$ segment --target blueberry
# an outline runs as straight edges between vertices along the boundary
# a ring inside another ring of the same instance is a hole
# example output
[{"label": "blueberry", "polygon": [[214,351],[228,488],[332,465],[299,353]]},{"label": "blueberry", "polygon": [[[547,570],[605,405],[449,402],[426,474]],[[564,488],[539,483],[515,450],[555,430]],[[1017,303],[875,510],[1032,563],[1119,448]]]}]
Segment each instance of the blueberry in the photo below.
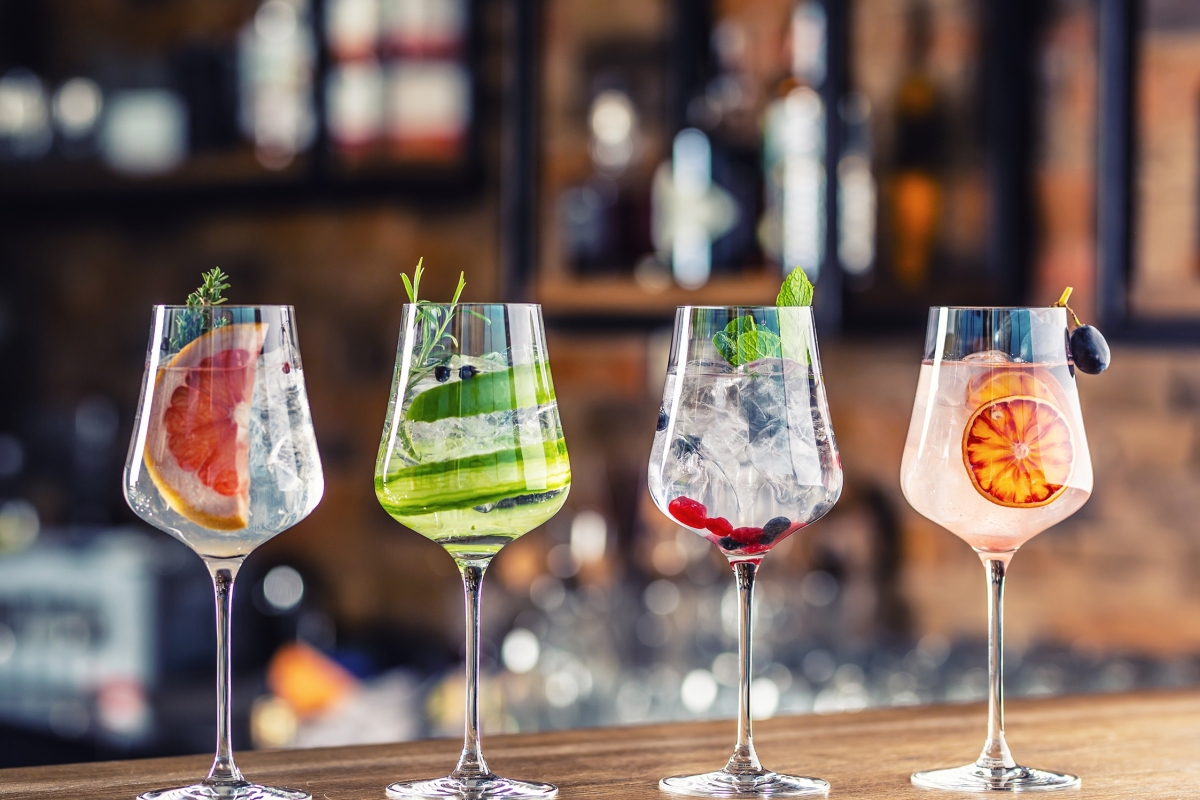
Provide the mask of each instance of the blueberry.
[{"label": "blueberry", "polygon": [[731,536],[724,536],[719,539],[718,543],[721,548],[725,550],[736,550],[741,546],[739,542]]},{"label": "blueberry", "polygon": [[660,409],[657,422],[656,431],[661,431],[665,430],[668,424],[668,417],[665,411],[660,406]]},{"label": "blueberry", "polygon": [[434,367],[434,375],[436,380],[440,383],[444,383],[449,379],[451,372],[450,367],[445,365],[439,365]]},{"label": "blueberry", "polygon": [[469,365],[460,367],[459,374],[461,380],[467,380],[474,377],[479,371],[476,367]]},{"label": "blueberry", "polygon": [[1091,374],[1099,374],[1109,367],[1111,359],[1111,351],[1105,339],[1098,329],[1090,325],[1082,325],[1075,328],[1070,337],[1072,355],[1075,366],[1084,373]]},{"label": "blueberry", "polygon": [[699,441],[693,437],[680,437],[673,442],[671,448],[671,457],[678,459],[683,459],[695,455],[698,451]]},{"label": "blueberry", "polygon": [[781,535],[788,530],[792,523],[790,519],[786,517],[780,516],[770,520],[763,526],[762,531],[761,544],[768,544],[774,541]]}]

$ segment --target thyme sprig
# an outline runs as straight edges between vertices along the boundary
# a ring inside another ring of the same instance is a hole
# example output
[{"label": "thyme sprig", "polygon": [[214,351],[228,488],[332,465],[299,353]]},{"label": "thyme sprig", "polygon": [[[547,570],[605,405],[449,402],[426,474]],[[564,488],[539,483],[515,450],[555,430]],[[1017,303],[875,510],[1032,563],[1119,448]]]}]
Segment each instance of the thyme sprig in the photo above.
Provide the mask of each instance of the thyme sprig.
[{"label": "thyme sprig", "polygon": [[219,305],[226,302],[227,298],[221,296],[223,291],[230,288],[229,277],[219,268],[215,268],[202,274],[202,283],[200,287],[189,295],[186,301],[187,308],[200,308]]},{"label": "thyme sprig", "polygon": [[186,303],[186,310],[179,312],[174,318],[174,329],[169,340],[169,345],[172,351],[178,351],[189,343],[213,329],[221,327],[229,322],[225,317],[218,318],[212,312],[215,307],[226,302],[227,298],[222,296],[223,291],[230,288],[229,277],[218,267],[202,274],[202,285],[187,296]]}]

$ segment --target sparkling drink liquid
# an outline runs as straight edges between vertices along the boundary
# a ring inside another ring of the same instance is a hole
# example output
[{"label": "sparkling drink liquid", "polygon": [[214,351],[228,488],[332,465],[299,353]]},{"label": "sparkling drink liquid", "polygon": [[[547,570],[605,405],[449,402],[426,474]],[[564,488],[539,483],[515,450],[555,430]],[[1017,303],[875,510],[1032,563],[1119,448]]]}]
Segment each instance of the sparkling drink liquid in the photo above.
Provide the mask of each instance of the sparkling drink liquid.
[{"label": "sparkling drink liquid", "polygon": [[[1001,352],[975,353],[957,361],[923,362],[901,468],[901,485],[906,498],[918,512],[959,536],[977,550],[999,552],[1015,550],[1032,537],[1076,512],[1091,495],[1093,476],[1075,382],[1068,363],[1024,363],[1011,361]],[[1008,494],[1009,483],[1021,496]]]}]

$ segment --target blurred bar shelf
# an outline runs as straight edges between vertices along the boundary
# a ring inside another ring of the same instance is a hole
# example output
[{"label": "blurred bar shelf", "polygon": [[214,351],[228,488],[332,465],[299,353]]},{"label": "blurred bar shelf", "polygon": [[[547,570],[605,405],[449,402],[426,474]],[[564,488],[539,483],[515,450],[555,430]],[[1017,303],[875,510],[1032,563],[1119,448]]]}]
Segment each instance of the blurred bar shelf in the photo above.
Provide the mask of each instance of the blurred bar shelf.
[{"label": "blurred bar shelf", "polygon": [[[1013,701],[1008,709],[1008,736],[1021,763],[1072,772],[1083,777],[1082,789],[1063,796],[1088,800],[1176,798],[1190,794],[1200,774],[1196,737],[1200,726],[1200,691],[1124,694]],[[756,747],[765,765],[789,772],[819,776],[831,781],[831,796],[853,798],[935,797],[908,784],[908,775],[918,769],[961,764],[977,756],[987,709],[978,704],[773,718],[756,724]],[[656,781],[666,775],[719,767],[728,755],[733,724],[719,721],[486,737],[489,761],[499,774],[558,783],[561,798],[663,798]],[[380,800],[389,781],[444,774],[454,763],[460,748],[459,740],[443,739],[390,745],[245,753],[237,761],[250,778],[266,783],[301,788],[328,800]],[[211,755],[162,759],[0,770],[0,798],[86,797],[90,800],[130,800],[142,791],[190,782],[207,772]]]},{"label": "blurred bar shelf", "polygon": [[736,277],[715,277],[698,289],[691,290],[672,284],[657,290],[644,286],[631,277],[596,277],[586,278],[559,276],[540,278],[535,287],[536,301],[540,303],[548,316],[584,316],[618,318],[654,318],[671,319],[678,305],[773,305],[779,290],[781,279],[777,274],[764,272]]}]

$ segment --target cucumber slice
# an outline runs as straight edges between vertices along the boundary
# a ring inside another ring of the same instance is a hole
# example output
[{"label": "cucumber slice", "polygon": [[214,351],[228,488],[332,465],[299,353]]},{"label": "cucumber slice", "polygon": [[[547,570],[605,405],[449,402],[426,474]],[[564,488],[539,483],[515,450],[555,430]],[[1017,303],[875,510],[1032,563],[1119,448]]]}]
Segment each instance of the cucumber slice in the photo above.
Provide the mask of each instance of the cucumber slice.
[{"label": "cucumber slice", "polygon": [[405,413],[405,419],[416,422],[434,422],[446,418],[471,416],[526,407],[535,408],[555,399],[554,393],[547,370],[541,365],[525,365],[498,371],[482,373],[471,378],[437,386],[416,396]]},{"label": "cucumber slice", "polygon": [[442,462],[412,466],[376,478],[376,494],[383,508],[396,518],[497,503],[508,498],[554,491],[567,487],[572,479],[564,440],[544,442],[541,448],[518,448]]}]

